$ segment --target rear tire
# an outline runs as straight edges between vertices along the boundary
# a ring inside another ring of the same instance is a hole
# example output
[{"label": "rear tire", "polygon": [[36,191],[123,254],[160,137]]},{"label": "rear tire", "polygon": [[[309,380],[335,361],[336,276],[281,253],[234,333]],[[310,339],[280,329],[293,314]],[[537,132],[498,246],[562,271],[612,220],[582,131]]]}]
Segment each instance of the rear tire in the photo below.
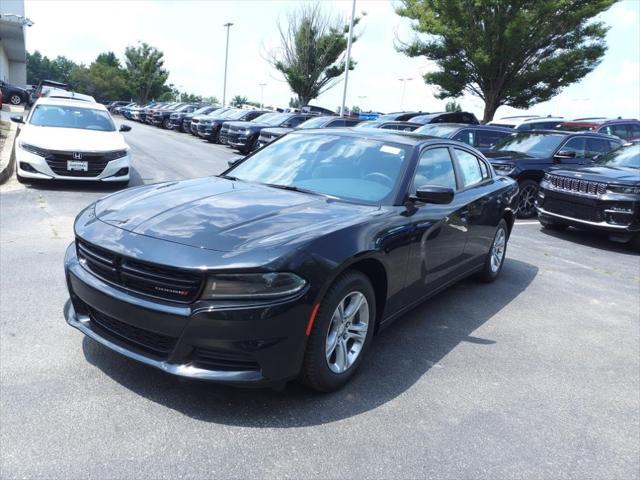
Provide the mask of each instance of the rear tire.
[{"label": "rear tire", "polygon": [[13,105],[20,105],[22,102],[23,101],[20,95],[16,94],[12,94],[9,98],[9,103]]},{"label": "rear tire", "polygon": [[537,217],[540,223],[542,228],[545,229],[557,231],[562,231],[566,230],[569,226],[566,224],[548,220],[541,217]]},{"label": "rear tire", "polygon": [[535,203],[536,198],[539,187],[539,183],[533,180],[528,179],[519,182],[519,188],[517,212],[517,217],[522,219],[531,218],[536,214]]},{"label": "rear tire", "polygon": [[16,178],[18,182],[18,183],[23,184],[27,184],[29,183],[27,179],[26,178],[22,176],[16,171]]},{"label": "rear tire", "polygon": [[506,256],[506,252],[509,235],[508,227],[505,220],[501,219],[496,230],[492,244],[485,260],[483,268],[478,277],[480,281],[487,283],[495,281],[499,275],[504,264],[504,260]]},{"label": "rear tire", "polygon": [[348,271],[337,279],[324,296],[317,313],[307,344],[301,375],[301,382],[318,391],[325,392],[335,391],[345,385],[355,374],[372,340],[376,319],[376,311],[375,294],[370,281],[364,274],[356,271]]}]

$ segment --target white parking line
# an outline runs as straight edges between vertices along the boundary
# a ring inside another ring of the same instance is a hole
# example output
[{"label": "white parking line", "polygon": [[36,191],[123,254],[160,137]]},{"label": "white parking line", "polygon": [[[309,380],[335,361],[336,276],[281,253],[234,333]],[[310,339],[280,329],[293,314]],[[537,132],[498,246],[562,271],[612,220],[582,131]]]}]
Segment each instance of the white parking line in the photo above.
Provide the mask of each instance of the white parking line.
[{"label": "white parking line", "polygon": [[537,221],[516,221],[515,224],[518,225],[539,225],[541,224]]}]

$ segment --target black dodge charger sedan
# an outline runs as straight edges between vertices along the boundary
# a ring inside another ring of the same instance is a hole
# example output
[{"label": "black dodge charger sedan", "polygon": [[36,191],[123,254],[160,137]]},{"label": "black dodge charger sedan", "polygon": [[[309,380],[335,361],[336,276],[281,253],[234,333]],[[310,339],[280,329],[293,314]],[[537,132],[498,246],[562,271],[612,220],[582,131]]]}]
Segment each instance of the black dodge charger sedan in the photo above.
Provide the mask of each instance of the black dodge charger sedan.
[{"label": "black dodge charger sedan", "polygon": [[544,228],[559,230],[563,230],[570,226],[590,230],[598,230],[609,232],[611,239],[622,242],[629,242],[633,248],[640,249],[640,143],[633,143],[601,156],[590,166],[552,169],[545,175],[540,187],[536,204],[538,213],[538,219]]},{"label": "black dodge charger sedan", "polygon": [[519,196],[517,214],[519,218],[529,218],[535,215],[535,202],[540,182],[548,169],[557,166],[589,165],[595,156],[608,152],[622,145],[622,139],[612,136],[586,132],[569,132],[550,130],[535,130],[505,137],[497,142],[490,151],[485,152],[485,156],[490,160],[496,173],[511,177],[519,182]]},{"label": "black dodge charger sedan", "polygon": [[319,391],[335,390],[347,382],[358,368],[377,331],[431,295],[474,273],[483,281],[494,281],[501,271],[512,226],[517,186],[512,179],[495,175],[489,163],[477,150],[450,140],[376,130],[322,129],[291,133],[247,157],[219,176],[142,186],[115,193],[87,207],[77,216],[74,227],[76,239],[66,252],[65,269],[70,298],[64,309],[67,322],[93,339],[123,355],[172,374],[233,384],[278,385],[296,377]]}]

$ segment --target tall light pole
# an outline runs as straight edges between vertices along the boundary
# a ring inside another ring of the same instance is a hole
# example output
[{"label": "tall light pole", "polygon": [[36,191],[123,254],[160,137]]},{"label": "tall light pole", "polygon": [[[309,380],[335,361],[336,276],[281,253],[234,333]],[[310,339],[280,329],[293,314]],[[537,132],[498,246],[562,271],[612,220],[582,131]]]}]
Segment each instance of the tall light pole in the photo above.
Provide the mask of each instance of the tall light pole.
[{"label": "tall light pole", "polygon": [[226,95],[227,73],[228,58],[229,42],[229,37],[230,27],[234,24],[230,22],[222,25],[227,28],[226,46],[225,61],[224,73],[223,96],[223,107],[226,106]]},{"label": "tall light pole", "polygon": [[412,80],[412,78],[399,78],[398,80],[402,82],[403,84],[401,98],[401,105],[400,110],[403,111],[404,98],[405,94],[406,82]]},{"label": "tall light pole", "polygon": [[264,107],[263,99],[264,93],[264,87],[268,84],[264,83],[260,83],[258,84],[261,88],[261,95],[260,99],[261,109],[265,108]]},{"label": "tall light pole", "polygon": [[349,28],[348,37],[347,52],[345,70],[345,77],[342,102],[340,114],[341,117],[344,116],[345,107],[347,90],[348,79],[350,62],[350,58],[352,42],[354,20],[356,0],[353,0],[352,5],[352,9]]}]

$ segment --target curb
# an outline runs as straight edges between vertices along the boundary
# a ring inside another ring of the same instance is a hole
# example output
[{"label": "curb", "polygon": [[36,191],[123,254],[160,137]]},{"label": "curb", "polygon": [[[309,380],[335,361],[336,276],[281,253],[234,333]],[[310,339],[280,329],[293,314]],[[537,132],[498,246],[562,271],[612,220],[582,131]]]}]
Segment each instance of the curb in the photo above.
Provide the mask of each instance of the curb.
[{"label": "curb", "polygon": [[15,137],[18,129],[12,124],[8,132],[3,149],[0,152],[0,184],[5,183],[13,174],[15,163]]}]

